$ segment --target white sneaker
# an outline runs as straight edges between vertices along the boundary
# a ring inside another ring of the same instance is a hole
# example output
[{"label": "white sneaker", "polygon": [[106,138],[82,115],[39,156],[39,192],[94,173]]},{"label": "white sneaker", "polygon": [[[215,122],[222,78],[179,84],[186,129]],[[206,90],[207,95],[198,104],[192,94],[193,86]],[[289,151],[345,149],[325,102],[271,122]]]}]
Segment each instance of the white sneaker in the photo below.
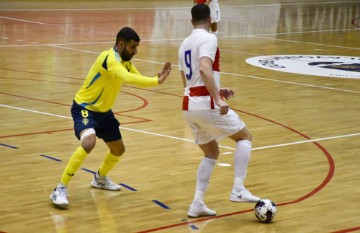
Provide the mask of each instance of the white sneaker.
[{"label": "white sneaker", "polygon": [[260,198],[256,196],[252,195],[252,193],[248,190],[245,188],[244,188],[238,193],[234,192],[234,189],[230,195],[230,201],[235,202],[256,202],[260,201]]},{"label": "white sneaker", "polygon": [[216,212],[215,211],[208,208],[204,203],[205,202],[193,202],[190,206],[188,213],[188,216],[193,218],[197,217],[206,216],[215,216],[216,214]]},{"label": "white sneaker", "polygon": [[61,208],[67,208],[69,204],[68,200],[67,199],[67,188],[65,187],[56,187],[50,196],[50,199],[53,201],[54,205],[55,205]]},{"label": "white sneaker", "polygon": [[121,186],[116,184],[117,183],[112,182],[110,178],[106,176],[102,177],[97,174],[99,173],[95,174],[93,180],[91,181],[91,185],[96,188],[109,190],[114,191],[119,191],[121,188]]}]

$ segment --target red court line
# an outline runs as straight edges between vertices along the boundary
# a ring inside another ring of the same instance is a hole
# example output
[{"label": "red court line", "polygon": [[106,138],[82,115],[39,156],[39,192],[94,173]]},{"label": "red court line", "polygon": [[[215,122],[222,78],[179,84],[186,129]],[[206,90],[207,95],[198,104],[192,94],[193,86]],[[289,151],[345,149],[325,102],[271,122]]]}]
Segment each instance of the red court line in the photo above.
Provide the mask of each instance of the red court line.
[{"label": "red court line", "polygon": [[[85,79],[81,78],[76,78],[62,75],[50,74],[38,72],[28,71],[18,70],[6,68],[1,67],[0,70],[5,70],[17,72],[30,73],[28,74],[44,75],[54,77],[68,78],[69,79],[79,80],[81,81]],[[3,78],[6,79],[11,79],[15,80],[12,78]]]},{"label": "red court line", "polygon": [[[45,131],[35,132],[19,134],[7,135],[0,136],[0,138],[9,138],[14,137],[27,136],[41,134],[52,134],[52,133],[68,131],[75,130],[72,128],[70,129],[65,129],[53,130]],[[123,125],[139,123],[142,123],[152,121],[150,120],[142,119],[144,120],[130,122],[122,123],[120,124]]]},{"label": "red court line", "polygon": [[[131,93],[126,92],[126,94],[132,95],[142,100],[143,100],[144,103],[140,107],[133,109],[125,111],[118,112],[114,112],[115,115],[120,115],[128,117],[137,119],[141,119],[142,121],[139,122],[147,122],[152,120],[150,120],[145,118],[137,117],[123,114],[121,113],[126,112],[135,111],[144,108],[148,105],[148,101],[142,97]],[[1,92],[0,93],[1,94],[16,97],[20,98],[29,99],[37,101],[49,103],[59,105],[70,107],[72,105],[68,104],[65,104],[57,102],[44,100],[41,99],[24,96],[23,96],[12,94]],[[126,124],[132,123],[136,123],[134,122],[127,122]],[[124,124],[126,123],[121,123]]]},{"label": "red court line", "polygon": [[344,233],[358,231],[360,230],[360,226],[357,227],[346,229],[341,230],[332,232],[333,233]]},{"label": "red court line", "polygon": [[[328,160],[329,166],[329,170],[327,175],[323,182],[313,190],[309,193],[295,200],[289,202],[283,203],[278,204],[278,206],[292,204],[300,202],[305,200],[309,198],[314,195],[325,187],[329,182],[333,176],[335,168],[334,162],[330,154],[321,144],[316,142],[311,142],[316,146],[324,153]],[[278,125],[283,127],[307,139],[310,139],[310,137],[292,128],[277,122],[257,115],[234,109],[236,111],[262,119]],[[205,221],[210,218],[206,218],[188,222],[184,222],[170,225],[152,229],[146,230],[140,232],[152,232],[171,228],[179,226],[187,225],[190,223]],[[253,208],[248,210],[240,211],[217,216],[212,218],[221,218],[233,215],[235,215],[253,211]],[[180,97],[179,95],[144,89],[140,90],[144,90]],[[355,23],[359,19],[355,19],[351,22]],[[352,228],[347,230],[355,230],[359,230],[356,228]],[[350,232],[345,230],[339,232]],[[42,80],[33,80],[36,81],[44,81]],[[131,88],[137,88],[136,86]]]},{"label": "red court line", "polygon": [[57,102],[45,100],[40,99],[36,98],[34,98],[26,96],[22,96],[15,94],[13,94],[1,92],[0,93],[1,94],[9,96],[13,96],[14,97],[27,99],[32,100],[48,103],[56,104],[57,105],[68,106],[68,107],[72,105],[69,104],[65,104]]},{"label": "red court line", "polygon": [[[136,97],[143,101],[142,105],[136,108],[124,111],[118,112],[114,112],[114,114],[132,118],[139,119],[139,121],[135,121],[123,123],[121,123],[121,125],[138,123],[148,122],[152,120],[144,118],[143,118],[122,114],[122,112],[126,112],[135,111],[144,108],[148,105],[148,101],[144,98],[138,95],[127,92],[123,92],[125,93]],[[40,134],[49,134],[57,132],[73,130],[74,129],[61,129],[59,130],[55,130],[36,132],[20,134],[8,135],[0,136],[0,138],[8,138],[13,137],[26,136]],[[65,104],[53,101],[51,101],[35,98],[13,94],[8,93],[0,92],[0,94],[21,98],[33,100],[41,102],[49,103],[68,107],[72,106],[69,104]],[[42,81],[46,82],[48,80],[30,79],[15,79],[18,80],[38,81]],[[57,81],[51,81],[54,82],[58,82],[62,83],[63,82]],[[73,83],[66,83],[69,84],[75,84]]]},{"label": "red court line", "polygon": [[[328,173],[325,178],[317,187],[307,194],[292,201],[276,204],[279,206],[288,205],[298,203],[307,199],[311,197],[323,189],[330,181],[334,174],[335,168],[335,164],[333,159],[331,155],[320,143],[316,142],[311,142],[322,151],[326,157],[328,161],[329,169]],[[213,218],[217,219],[226,217],[245,213],[254,211],[253,209],[249,209],[241,211],[229,213],[209,218],[204,218],[193,221],[188,221],[169,225],[137,232],[138,233],[142,233],[153,232],[172,228],[187,225],[192,223],[206,221]],[[233,110],[267,121],[283,127],[307,139],[310,139],[310,137],[290,127],[280,123],[258,115],[239,110],[233,109]]]},{"label": "red court line", "polygon": [[[71,104],[65,104],[57,102],[39,99],[26,96],[16,95],[18,94],[13,94],[2,92],[0,92],[0,94],[11,96],[28,99],[44,102],[49,103],[66,106],[71,106]],[[143,104],[139,107],[133,109],[122,111],[121,112],[121,113],[126,112],[135,111],[144,108],[148,105],[148,101],[144,98],[138,95],[128,92],[124,91],[120,91],[120,92],[137,97],[138,98],[143,101]],[[16,81],[21,81],[19,80],[25,81],[23,80],[30,81],[49,82],[63,83],[67,84],[80,85],[82,84],[77,83],[73,83],[57,81],[53,81],[37,79],[25,79],[21,78],[23,79],[16,79]],[[0,79],[6,79],[13,80],[15,79],[7,78],[1,78],[0,76]]]},{"label": "red court line", "polygon": [[46,80],[39,79],[23,78],[18,79],[20,78],[15,79],[13,78],[8,78],[0,77],[0,79],[4,80],[21,81],[32,81],[45,82],[62,83],[66,84],[81,85],[80,83],[75,83],[62,81]]},{"label": "red court line", "polygon": [[8,135],[0,136],[0,138],[7,138],[14,137],[27,136],[41,134],[52,134],[52,133],[68,131],[73,130],[73,128],[69,129],[67,129],[53,130],[45,131],[35,132],[19,134]]},{"label": "red court line", "polygon": [[121,113],[135,111],[139,110],[146,107],[148,104],[148,103],[147,99],[144,98],[138,95],[134,94],[124,91],[121,90],[120,92],[125,93],[129,95],[135,96],[136,97],[143,101],[143,103],[140,107],[124,111],[119,112]]}]

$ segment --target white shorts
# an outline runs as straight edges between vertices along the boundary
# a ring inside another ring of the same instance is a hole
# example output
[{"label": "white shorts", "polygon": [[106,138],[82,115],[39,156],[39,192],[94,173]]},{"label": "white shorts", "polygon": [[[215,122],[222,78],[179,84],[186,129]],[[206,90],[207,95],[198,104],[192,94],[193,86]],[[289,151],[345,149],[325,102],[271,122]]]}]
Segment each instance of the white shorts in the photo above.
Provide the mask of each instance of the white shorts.
[{"label": "white shorts", "polygon": [[184,117],[191,129],[194,137],[195,144],[205,144],[213,140],[219,141],[226,137],[230,136],[238,132],[244,128],[245,124],[242,120],[233,110],[229,109],[227,115],[221,116],[219,114],[219,109],[214,109],[210,110],[205,110],[183,111]]},{"label": "white shorts", "polygon": [[221,18],[220,9],[218,2],[218,0],[212,0],[209,4],[211,20],[211,23],[215,23],[220,22]]}]

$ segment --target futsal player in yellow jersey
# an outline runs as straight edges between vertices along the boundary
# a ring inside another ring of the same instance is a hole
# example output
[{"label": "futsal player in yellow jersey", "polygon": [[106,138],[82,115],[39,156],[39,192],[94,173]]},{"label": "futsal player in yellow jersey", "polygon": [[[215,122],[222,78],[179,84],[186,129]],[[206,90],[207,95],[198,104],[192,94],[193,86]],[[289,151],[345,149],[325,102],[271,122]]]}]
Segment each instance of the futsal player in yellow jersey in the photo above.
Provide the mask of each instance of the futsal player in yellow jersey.
[{"label": "futsal player in yellow jersey", "polygon": [[121,186],[111,181],[107,174],[118,162],[125,149],[119,127],[120,124],[114,115],[111,109],[113,106],[117,95],[123,83],[134,85],[140,87],[148,87],[160,85],[165,81],[171,70],[171,62],[166,62],[162,70],[157,76],[151,77],[142,76],[131,62],[132,57],[136,54],[140,39],[137,33],[132,29],[128,27],[124,27],[117,34],[115,46],[109,50],[103,51],[97,58],[90,70],[82,86],[75,96],[71,110],[74,123],[74,129],[76,137],[80,140],[80,145],[70,158],[63,172],[59,183],[50,196],[50,198],[56,206],[63,208],[67,208],[69,204],[67,197],[67,186],[70,180],[74,175],[86,157],[96,145],[96,137],[101,138],[107,145],[109,149],[98,171],[91,182],[92,187],[115,191],[119,191]]}]

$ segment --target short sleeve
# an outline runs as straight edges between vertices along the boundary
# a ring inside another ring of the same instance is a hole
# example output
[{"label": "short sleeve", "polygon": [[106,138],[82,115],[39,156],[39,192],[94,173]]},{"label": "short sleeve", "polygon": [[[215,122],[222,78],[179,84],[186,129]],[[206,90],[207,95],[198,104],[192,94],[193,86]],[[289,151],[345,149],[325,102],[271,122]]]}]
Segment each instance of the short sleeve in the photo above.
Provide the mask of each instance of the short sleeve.
[{"label": "short sleeve", "polygon": [[203,40],[201,44],[200,43],[199,54],[199,58],[204,57],[208,57],[212,59],[212,61],[214,61],[218,45],[217,43],[217,39],[215,35],[209,33]]}]

